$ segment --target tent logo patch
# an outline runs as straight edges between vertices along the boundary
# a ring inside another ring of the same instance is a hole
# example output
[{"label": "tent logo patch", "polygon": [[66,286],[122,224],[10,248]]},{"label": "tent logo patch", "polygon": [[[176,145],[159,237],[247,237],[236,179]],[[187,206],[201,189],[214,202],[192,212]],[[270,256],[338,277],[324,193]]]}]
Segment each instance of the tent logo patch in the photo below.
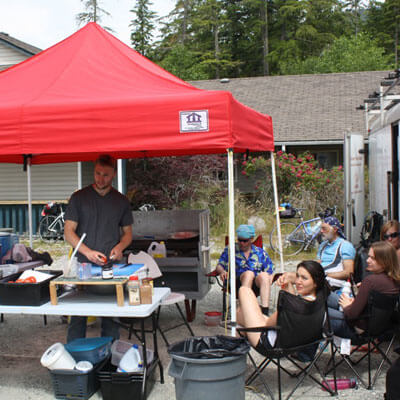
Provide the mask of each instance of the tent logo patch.
[{"label": "tent logo patch", "polygon": [[209,130],[209,125],[208,110],[197,110],[193,111],[180,111],[180,133],[193,132],[201,132]]}]

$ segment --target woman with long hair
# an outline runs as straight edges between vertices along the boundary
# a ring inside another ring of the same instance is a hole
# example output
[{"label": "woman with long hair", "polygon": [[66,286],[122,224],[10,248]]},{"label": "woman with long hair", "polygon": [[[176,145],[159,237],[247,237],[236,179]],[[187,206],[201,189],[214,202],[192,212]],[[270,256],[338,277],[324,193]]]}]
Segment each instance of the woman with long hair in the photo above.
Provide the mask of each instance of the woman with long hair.
[{"label": "woman with long hair", "polygon": [[[278,280],[278,284],[280,284],[281,288],[293,294],[297,294],[304,299],[310,301],[315,301],[319,293],[325,290],[326,286],[325,275],[324,271],[320,264],[315,261],[309,260],[300,262],[297,267],[295,283],[294,284],[284,279]],[[270,317],[263,314],[253,291],[249,288],[241,286],[239,290],[239,307],[237,313],[237,320],[239,324],[246,328],[263,326],[272,327],[277,325],[278,311],[274,312]],[[247,332],[246,335],[250,343],[253,347],[262,346],[269,348],[274,347],[276,338],[276,332],[273,330],[266,332]]]},{"label": "woman with long hair", "polygon": [[[374,291],[388,295],[397,295],[400,291],[400,272],[399,261],[394,246],[388,242],[380,241],[372,244],[368,252],[367,269],[371,274],[365,277],[358,288],[358,292],[355,298],[351,298],[344,294],[337,296],[336,306],[328,309],[332,329],[335,335],[345,338],[353,338],[357,336],[357,331],[366,329],[366,320],[360,319],[356,319],[362,316],[367,307],[369,292]],[[343,311],[338,310],[341,306]]]},{"label": "woman with long hair", "polygon": [[400,263],[400,223],[396,220],[389,220],[383,225],[381,229],[380,238],[382,241],[386,241],[390,243],[394,246],[396,250],[397,256]]}]

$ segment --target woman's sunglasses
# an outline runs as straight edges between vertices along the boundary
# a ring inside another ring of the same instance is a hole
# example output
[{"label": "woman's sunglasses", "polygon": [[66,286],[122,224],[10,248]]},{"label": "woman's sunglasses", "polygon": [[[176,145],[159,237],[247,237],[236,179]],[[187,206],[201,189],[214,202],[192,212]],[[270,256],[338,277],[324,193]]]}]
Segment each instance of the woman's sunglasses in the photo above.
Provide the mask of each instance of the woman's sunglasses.
[{"label": "woman's sunglasses", "polygon": [[384,233],[383,238],[386,240],[390,238],[394,239],[395,238],[399,236],[400,236],[400,232],[394,232],[390,234],[385,234]]},{"label": "woman's sunglasses", "polygon": [[238,238],[238,242],[243,242],[244,243],[249,241],[251,239]]}]

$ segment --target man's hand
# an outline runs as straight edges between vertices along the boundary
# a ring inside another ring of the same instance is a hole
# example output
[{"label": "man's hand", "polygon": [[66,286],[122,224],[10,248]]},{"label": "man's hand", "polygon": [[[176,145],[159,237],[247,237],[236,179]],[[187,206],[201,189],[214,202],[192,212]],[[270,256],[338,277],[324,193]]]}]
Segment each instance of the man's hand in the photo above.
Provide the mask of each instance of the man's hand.
[{"label": "man's hand", "polygon": [[90,262],[101,266],[106,264],[107,262],[107,258],[103,253],[93,250],[90,249],[84,254]]},{"label": "man's hand", "polygon": [[112,258],[114,260],[121,260],[123,256],[122,250],[121,250],[119,245],[117,245],[111,250],[110,255],[110,259]]},{"label": "man's hand", "polygon": [[228,272],[224,270],[220,273],[218,274],[220,275],[218,275],[221,280],[224,281],[226,280],[228,275],[227,273]]}]

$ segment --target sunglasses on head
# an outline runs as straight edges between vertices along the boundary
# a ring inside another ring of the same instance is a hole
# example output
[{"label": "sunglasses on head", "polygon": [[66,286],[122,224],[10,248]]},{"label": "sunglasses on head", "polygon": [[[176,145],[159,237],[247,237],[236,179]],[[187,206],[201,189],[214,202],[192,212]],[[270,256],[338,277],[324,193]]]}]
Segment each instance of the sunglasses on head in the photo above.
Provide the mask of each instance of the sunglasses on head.
[{"label": "sunglasses on head", "polygon": [[238,242],[247,242],[251,239],[238,238]]},{"label": "sunglasses on head", "polygon": [[395,238],[399,236],[400,236],[400,232],[394,232],[390,234],[385,234],[384,233],[383,238],[386,240],[390,238],[394,239]]}]

